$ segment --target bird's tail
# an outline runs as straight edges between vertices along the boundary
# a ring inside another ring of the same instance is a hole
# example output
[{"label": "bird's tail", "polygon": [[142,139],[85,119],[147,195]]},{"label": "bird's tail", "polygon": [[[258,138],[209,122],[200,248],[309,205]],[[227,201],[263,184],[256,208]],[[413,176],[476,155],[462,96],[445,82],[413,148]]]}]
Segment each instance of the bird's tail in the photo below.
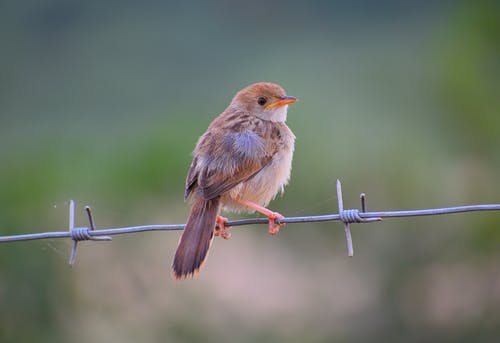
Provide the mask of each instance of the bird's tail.
[{"label": "bird's tail", "polygon": [[201,197],[195,195],[190,213],[184,230],[178,245],[173,262],[172,269],[172,274],[175,279],[182,279],[193,275],[197,273],[206,258],[213,236],[217,216],[220,210],[220,197],[209,200],[202,199]]}]

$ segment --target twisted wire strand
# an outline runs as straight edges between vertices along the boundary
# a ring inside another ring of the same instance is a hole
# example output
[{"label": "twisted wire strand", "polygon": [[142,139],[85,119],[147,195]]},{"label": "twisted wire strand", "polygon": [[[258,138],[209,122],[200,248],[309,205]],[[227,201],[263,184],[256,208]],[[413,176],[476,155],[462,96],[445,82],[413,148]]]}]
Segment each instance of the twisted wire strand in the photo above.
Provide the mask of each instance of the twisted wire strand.
[{"label": "twisted wire strand", "polygon": [[[466,212],[487,211],[500,211],[500,204],[484,204],[480,205],[471,205],[431,209],[390,211],[368,212],[358,212],[359,217],[363,219],[362,224],[367,219],[385,218],[406,217],[426,216],[450,214]],[[183,230],[186,224],[155,224],[149,225],[101,229],[87,232],[91,237],[95,238],[108,235],[110,236],[153,231],[168,231]],[[67,231],[60,231],[25,234],[0,236],[0,243],[47,239],[72,238],[71,232]],[[276,220],[277,223],[284,223],[288,224],[314,222],[342,221],[340,214],[327,214],[325,215],[286,217]],[[248,218],[250,219],[233,220],[228,222],[227,225],[232,227],[259,224],[268,224],[267,218]]]},{"label": "twisted wire strand", "polygon": [[[342,193],[340,181],[337,179],[337,198],[339,211],[338,214],[331,214],[311,216],[307,216],[287,217],[276,220],[276,223],[301,223],[312,222],[343,221],[346,236],[348,256],[353,256],[352,240],[350,231],[349,224],[354,223],[364,223],[383,220],[382,218],[428,216],[480,211],[500,211],[500,204],[490,204],[472,205],[414,210],[384,211],[371,212],[365,211],[365,196],[362,192],[361,200],[363,211],[361,212],[357,209],[343,209]],[[95,241],[111,240],[110,236],[143,232],[150,231],[162,231],[183,230],[186,224],[148,225],[95,230],[93,221],[89,207],[84,207],[87,212],[90,225],[90,229],[86,227],[74,228],[74,201],[71,199],[69,209],[69,229],[65,231],[48,232],[16,235],[0,236],[0,243],[34,240],[62,238],[70,238],[74,241],[70,259],[70,266],[75,263],[77,243],[80,241],[89,240]],[[253,218],[247,219],[229,221],[225,224],[232,227],[256,224],[268,224],[268,219],[264,218]]]}]

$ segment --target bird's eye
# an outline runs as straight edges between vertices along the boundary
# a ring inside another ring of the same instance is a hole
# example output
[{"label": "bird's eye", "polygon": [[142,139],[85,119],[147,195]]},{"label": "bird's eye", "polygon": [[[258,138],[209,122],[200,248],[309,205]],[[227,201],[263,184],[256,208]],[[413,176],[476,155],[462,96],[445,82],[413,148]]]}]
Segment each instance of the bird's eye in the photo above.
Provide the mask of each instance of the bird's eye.
[{"label": "bird's eye", "polygon": [[265,104],[267,101],[265,98],[261,97],[257,99],[259,100],[257,101],[260,106],[261,104],[261,106]]}]

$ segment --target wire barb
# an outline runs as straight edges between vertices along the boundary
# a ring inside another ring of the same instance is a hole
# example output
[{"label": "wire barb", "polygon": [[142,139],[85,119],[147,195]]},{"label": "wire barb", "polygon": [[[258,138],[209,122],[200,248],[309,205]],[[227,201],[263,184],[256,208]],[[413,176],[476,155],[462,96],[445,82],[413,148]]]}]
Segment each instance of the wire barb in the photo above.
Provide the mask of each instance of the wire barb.
[{"label": "wire barb", "polygon": [[363,213],[366,212],[367,212],[366,209],[366,195],[365,193],[361,193],[360,195],[361,207]]},{"label": "wire barb", "polygon": [[90,227],[91,230],[95,230],[95,228],[92,213],[91,208],[89,206],[85,206],[85,208],[84,208],[87,214],[88,219]]},{"label": "wire barb", "polygon": [[86,206],[85,209],[89,220],[90,230],[86,227],[82,227],[74,228],[74,217],[75,205],[73,200],[70,200],[69,209],[69,232],[70,236],[73,241],[72,249],[69,261],[69,265],[72,267],[74,264],[76,259],[76,255],[77,245],[79,241],[89,240],[96,241],[102,241],[104,240],[109,241],[113,239],[108,236],[94,237],[89,233],[95,230],[95,228],[91,210],[90,206]]},{"label": "wire barb", "polygon": [[[352,257],[354,253],[352,240],[351,233],[349,225],[350,221],[347,220],[352,218],[351,217],[350,213],[346,215],[343,208],[343,201],[341,183],[339,179],[337,179],[336,184],[337,196],[338,208],[340,220],[342,220],[344,224],[344,229],[346,237],[347,251],[349,257]],[[359,218],[359,213],[358,216]]]},{"label": "wire barb", "polygon": [[[377,221],[381,221],[383,218],[377,217],[365,218],[361,217],[358,209],[348,209],[344,210],[343,207],[342,188],[340,180],[337,179],[336,183],[337,197],[339,213],[339,218],[344,224],[344,229],[346,237],[347,251],[348,256],[351,257],[354,255],[352,237],[349,224],[354,223],[361,223]],[[361,201],[362,209],[363,213],[366,213],[365,195],[363,192],[360,197]]]}]

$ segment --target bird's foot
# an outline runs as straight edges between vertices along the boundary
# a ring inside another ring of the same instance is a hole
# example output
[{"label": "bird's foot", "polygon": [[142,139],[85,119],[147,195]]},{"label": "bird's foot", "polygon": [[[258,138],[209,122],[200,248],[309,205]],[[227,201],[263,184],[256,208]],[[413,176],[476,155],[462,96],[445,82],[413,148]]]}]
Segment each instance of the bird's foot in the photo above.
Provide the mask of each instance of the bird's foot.
[{"label": "bird's foot", "polygon": [[269,222],[269,231],[268,231],[271,236],[275,236],[279,231],[281,227],[287,225],[284,223],[276,223],[275,220],[284,218],[284,216],[279,213],[275,212],[272,212],[267,215]]},{"label": "bird's foot", "polygon": [[262,206],[250,201],[239,199],[238,202],[248,207],[261,213],[267,217],[269,221],[269,234],[274,237],[279,231],[281,227],[285,226],[285,223],[276,223],[275,220],[285,218],[280,213],[274,212]]},{"label": "bird's foot", "polygon": [[231,233],[228,231],[232,228],[231,227],[226,225],[227,221],[228,223],[228,218],[220,216],[217,216],[216,221],[217,225],[215,229],[215,236],[219,236],[220,235],[223,239],[227,240],[231,237]]}]

